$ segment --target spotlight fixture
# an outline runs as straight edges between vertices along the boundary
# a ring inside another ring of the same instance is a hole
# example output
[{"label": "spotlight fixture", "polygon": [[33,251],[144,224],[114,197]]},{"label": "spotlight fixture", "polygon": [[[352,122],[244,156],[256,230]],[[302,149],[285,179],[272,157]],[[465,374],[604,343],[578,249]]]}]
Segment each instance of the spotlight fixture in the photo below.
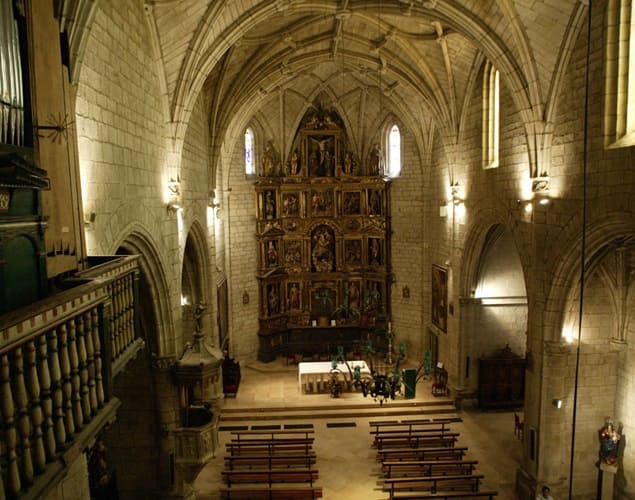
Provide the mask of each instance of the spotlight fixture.
[{"label": "spotlight fixture", "polygon": [[167,209],[168,213],[178,213],[182,208],[179,204],[173,203],[168,203],[167,205]]},{"label": "spotlight fixture", "polygon": [[560,399],[553,399],[552,402],[552,406],[557,409],[560,409],[562,406],[562,400]]}]

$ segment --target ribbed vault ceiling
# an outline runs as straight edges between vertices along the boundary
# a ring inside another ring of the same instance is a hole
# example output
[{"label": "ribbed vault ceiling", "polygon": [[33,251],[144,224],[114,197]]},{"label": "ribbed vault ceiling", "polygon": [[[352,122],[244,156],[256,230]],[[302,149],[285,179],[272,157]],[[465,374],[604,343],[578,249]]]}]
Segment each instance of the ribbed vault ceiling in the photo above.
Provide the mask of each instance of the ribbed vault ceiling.
[{"label": "ribbed vault ceiling", "polygon": [[[582,25],[586,4],[578,0],[332,0],[147,0],[146,9],[153,36],[176,138],[182,137],[194,102],[204,85],[213,88],[215,97],[210,121],[222,135],[229,130],[236,116],[270,114],[271,94],[282,88],[308,101],[324,91],[343,101],[355,99],[359,105],[361,91],[368,94],[367,105],[376,107],[378,98],[408,123],[416,123],[429,116],[445,137],[457,141],[461,128],[461,118],[481,64],[487,58],[501,71],[501,81],[511,93],[530,133],[548,123],[561,70]],[[81,12],[95,7],[90,0],[65,0],[62,8],[70,18],[89,18]],[[73,26],[71,31],[82,32],[82,26]]]}]

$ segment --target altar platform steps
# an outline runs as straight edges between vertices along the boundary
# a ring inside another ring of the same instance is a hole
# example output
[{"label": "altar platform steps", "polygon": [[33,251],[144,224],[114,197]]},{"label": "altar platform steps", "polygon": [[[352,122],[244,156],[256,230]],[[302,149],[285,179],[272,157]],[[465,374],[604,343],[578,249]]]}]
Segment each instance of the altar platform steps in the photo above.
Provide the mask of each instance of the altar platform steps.
[{"label": "altar platform steps", "polygon": [[446,398],[425,402],[392,401],[381,404],[374,402],[359,404],[330,404],[326,402],[318,406],[302,406],[272,407],[222,408],[220,418],[220,425],[227,425],[232,422],[251,421],[315,419],[388,417],[397,418],[401,417],[414,418],[430,418],[452,416],[458,412],[453,399]]}]

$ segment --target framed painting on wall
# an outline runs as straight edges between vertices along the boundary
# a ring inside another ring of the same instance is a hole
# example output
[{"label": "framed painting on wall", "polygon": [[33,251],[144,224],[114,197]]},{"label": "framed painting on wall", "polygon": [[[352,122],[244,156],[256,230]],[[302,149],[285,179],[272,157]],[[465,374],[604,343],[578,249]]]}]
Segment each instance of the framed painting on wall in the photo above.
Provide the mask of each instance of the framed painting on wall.
[{"label": "framed painting on wall", "polygon": [[447,269],[433,264],[432,267],[431,313],[432,325],[434,325],[444,332],[447,332]]}]

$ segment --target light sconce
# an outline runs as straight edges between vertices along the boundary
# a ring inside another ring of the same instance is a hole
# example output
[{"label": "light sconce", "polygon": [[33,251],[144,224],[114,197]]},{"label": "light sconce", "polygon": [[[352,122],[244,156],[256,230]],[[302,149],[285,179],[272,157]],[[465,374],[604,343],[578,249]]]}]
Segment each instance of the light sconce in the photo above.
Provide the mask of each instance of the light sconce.
[{"label": "light sconce", "polygon": [[539,177],[537,177],[532,180],[532,191],[534,194],[534,199],[537,200],[538,204],[544,206],[548,205],[550,203],[549,192],[549,177],[544,173]]},{"label": "light sconce", "polygon": [[532,193],[541,193],[549,191],[549,177],[543,173],[543,175],[539,177],[534,178],[532,181]]},{"label": "light sconce", "polygon": [[552,402],[552,406],[557,409],[560,409],[562,406],[562,400],[560,399],[553,399]]},{"label": "light sconce", "polygon": [[175,203],[168,203],[167,205],[167,209],[168,213],[173,213],[175,214],[179,212],[182,208],[179,204]]},{"label": "light sconce", "polygon": [[220,218],[220,210],[221,204],[216,194],[215,188],[208,193],[208,208],[212,209],[214,214],[217,219]]},{"label": "light sconce", "polygon": [[171,198],[176,198],[180,197],[181,193],[180,182],[180,180],[177,176],[177,179],[171,178],[169,181],[167,186],[170,197]]},{"label": "light sconce", "polygon": [[84,216],[84,224],[87,226],[91,226],[94,222],[96,218],[96,216],[95,212],[91,212],[89,213],[85,213]]},{"label": "light sconce", "polygon": [[186,306],[190,304],[189,299],[186,295],[181,295],[181,306]]},{"label": "light sconce", "polygon": [[453,204],[459,215],[463,215],[465,208],[464,201],[460,194],[460,186],[458,182],[459,181],[455,181],[450,183],[451,203]]}]

